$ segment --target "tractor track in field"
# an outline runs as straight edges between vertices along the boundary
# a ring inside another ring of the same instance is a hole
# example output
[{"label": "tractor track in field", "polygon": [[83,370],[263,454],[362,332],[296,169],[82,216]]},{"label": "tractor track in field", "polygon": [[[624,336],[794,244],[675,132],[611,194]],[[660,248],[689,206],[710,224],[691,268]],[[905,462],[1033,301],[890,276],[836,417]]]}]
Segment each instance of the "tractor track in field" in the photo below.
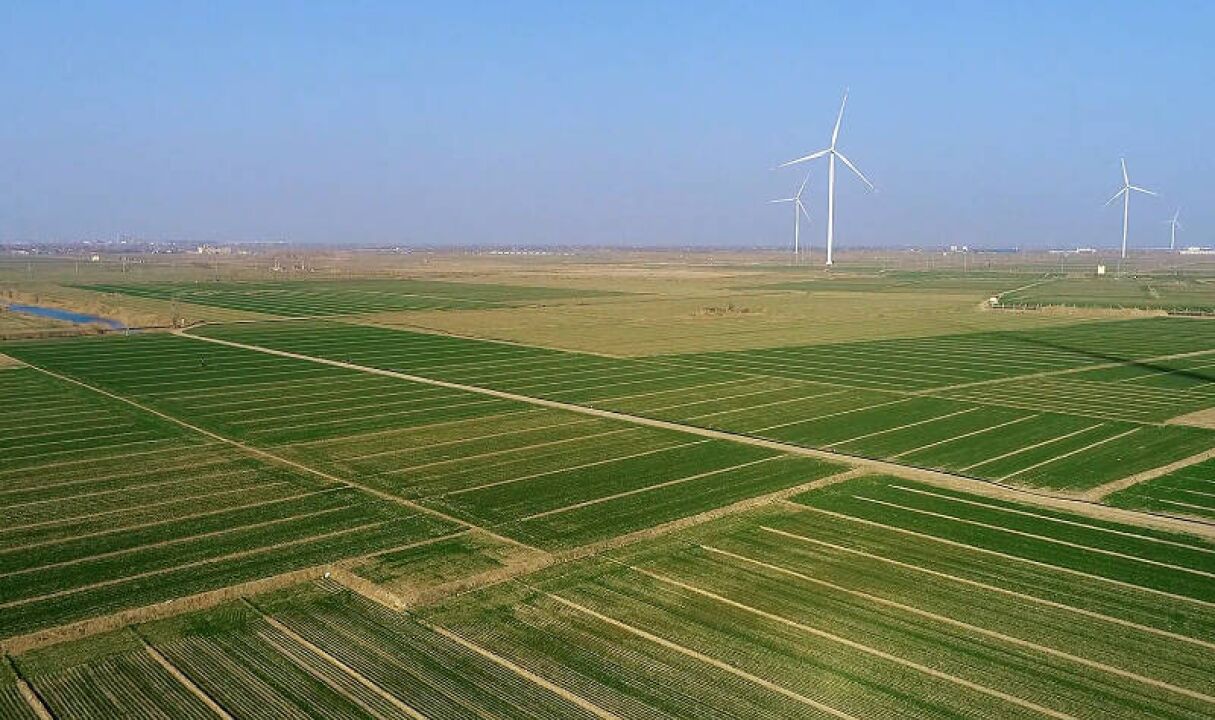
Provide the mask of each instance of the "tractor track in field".
[{"label": "tractor track in field", "polygon": [[489,396],[548,408],[568,411],[635,424],[761,447],[786,453],[851,464],[860,469],[1011,500],[1025,502],[1050,509],[1074,512],[1096,518],[1200,536],[1215,539],[1215,525],[1164,515],[1127,510],[1106,506],[1080,496],[1068,497],[1029,490],[973,477],[777,441],[740,433],[724,431],[492,389],[485,387],[441,380],[429,377],[215,338],[193,335],[185,331],[174,331],[177,335],[194,340],[351,370]]}]

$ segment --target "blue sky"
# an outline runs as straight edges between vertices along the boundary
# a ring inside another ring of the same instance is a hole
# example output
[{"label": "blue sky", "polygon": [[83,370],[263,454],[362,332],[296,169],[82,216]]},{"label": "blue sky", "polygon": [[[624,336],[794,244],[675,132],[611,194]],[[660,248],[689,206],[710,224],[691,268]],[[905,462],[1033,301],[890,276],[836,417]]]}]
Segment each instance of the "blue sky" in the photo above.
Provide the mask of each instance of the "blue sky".
[{"label": "blue sky", "polygon": [[[1163,192],[1162,199],[1134,197],[1131,245],[1158,245],[1167,239],[1166,218],[1181,205],[1185,243],[1215,243],[1215,2],[1070,2],[490,3],[18,2],[0,6],[0,240],[57,240],[116,235],[203,241],[284,238],[298,241],[360,243],[774,245],[790,239],[790,216],[765,200],[792,193],[801,175],[772,166],[826,144],[842,89],[852,88],[840,146],[879,186],[876,195],[844,176],[838,187],[837,239],[841,246],[968,243],[987,246],[1115,245],[1120,235],[1121,212],[1101,205],[1119,186],[1118,158],[1125,153],[1134,182]],[[802,237],[822,249],[825,174],[820,166],[811,179],[808,201],[813,219]]]}]

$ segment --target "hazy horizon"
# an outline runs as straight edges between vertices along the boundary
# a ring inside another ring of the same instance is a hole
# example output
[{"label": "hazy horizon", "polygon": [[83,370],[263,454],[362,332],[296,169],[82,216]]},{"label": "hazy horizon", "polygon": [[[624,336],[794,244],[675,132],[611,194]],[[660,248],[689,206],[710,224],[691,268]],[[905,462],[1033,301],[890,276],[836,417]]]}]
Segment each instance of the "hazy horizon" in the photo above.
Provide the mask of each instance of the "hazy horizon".
[{"label": "hazy horizon", "polygon": [[[853,4],[677,5],[470,4],[439,6],[206,3],[169,8],[157,3],[128,2],[90,5],[32,3],[6,8],[0,36],[0,65],[8,82],[0,125],[0,243],[128,236],[202,242],[284,238],[295,243],[378,245],[773,247],[792,241],[790,208],[766,203],[792,194],[805,171],[775,165],[826,146],[844,86],[852,88],[839,146],[879,188],[873,195],[843,169],[838,179],[837,248],[969,245],[991,248],[1114,247],[1121,236],[1121,205],[1101,206],[1120,187],[1119,157],[1126,156],[1132,181],[1163,194],[1131,198],[1131,249],[1168,245],[1167,219],[1181,206],[1180,246],[1215,243],[1215,209],[1202,201],[1215,191],[1215,156],[1211,143],[1214,4],[1202,3],[1068,5]],[[803,244],[822,251],[826,165],[815,163],[806,197],[813,220],[803,227]]]}]

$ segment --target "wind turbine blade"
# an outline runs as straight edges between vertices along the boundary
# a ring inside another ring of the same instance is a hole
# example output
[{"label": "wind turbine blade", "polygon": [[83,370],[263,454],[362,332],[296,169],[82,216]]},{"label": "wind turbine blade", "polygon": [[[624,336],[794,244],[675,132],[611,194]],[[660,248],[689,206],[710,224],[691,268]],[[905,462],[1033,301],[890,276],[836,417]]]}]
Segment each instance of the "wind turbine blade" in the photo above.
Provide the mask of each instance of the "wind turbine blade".
[{"label": "wind turbine blade", "polygon": [[841,104],[841,105],[833,131],[831,141],[831,148],[835,148],[847,100],[848,96],[848,90],[846,87]]},{"label": "wind turbine blade", "polygon": [[793,202],[798,198],[784,198],[782,199],[775,199],[767,201],[770,203],[778,203]]},{"label": "wind turbine blade", "polygon": [[1123,187],[1104,204],[1106,207],[1112,203],[1120,197],[1127,191],[1127,187]]},{"label": "wind turbine blade", "polygon": [[1137,186],[1128,186],[1129,189],[1150,195],[1158,197],[1159,193]]},{"label": "wind turbine blade", "polygon": [[791,165],[816,159],[825,155],[830,152],[830,149],[825,149],[800,158],[783,163],[777,167],[783,168]]},{"label": "wind turbine blade", "polygon": [[851,161],[846,158],[843,154],[836,151],[836,156],[860,178],[872,191],[876,191],[875,187]]},{"label": "wind turbine blade", "polygon": [[802,215],[804,215],[808,222],[811,220],[810,216],[804,205],[799,201],[797,204],[800,210]]},{"label": "wind turbine blade", "polygon": [[795,196],[795,197],[799,199],[804,191],[810,176],[808,172]]},{"label": "wind turbine blade", "polygon": [[1124,180],[1124,186],[1129,185],[1129,178],[1126,165],[1125,159],[1121,157],[1121,165],[1122,173]]}]

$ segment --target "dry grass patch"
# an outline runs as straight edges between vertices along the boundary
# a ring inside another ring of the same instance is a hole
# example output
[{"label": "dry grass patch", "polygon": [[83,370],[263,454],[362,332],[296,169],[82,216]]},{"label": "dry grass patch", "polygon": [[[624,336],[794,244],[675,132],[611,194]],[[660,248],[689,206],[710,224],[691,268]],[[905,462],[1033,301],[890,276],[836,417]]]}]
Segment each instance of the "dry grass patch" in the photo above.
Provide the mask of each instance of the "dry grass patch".
[{"label": "dry grass patch", "polygon": [[[118,320],[131,327],[146,327],[169,326],[174,315],[186,324],[198,322],[229,322],[264,319],[271,317],[258,313],[185,303],[100,292],[50,283],[23,283],[8,290],[6,294],[11,302],[49,306]],[[71,327],[70,323],[43,321],[44,327]]]},{"label": "dry grass patch", "polygon": [[[437,331],[562,348],[635,356],[815,344],[996,330],[1015,330],[1052,325],[1064,325],[1091,319],[1084,313],[1011,313],[982,311],[971,295],[931,293],[870,294],[832,291],[810,292],[735,291],[701,286],[702,294],[685,295],[667,287],[655,283],[650,289],[665,293],[642,298],[623,297],[591,303],[522,308],[389,313],[367,316],[367,320],[380,325],[423,328]],[[747,312],[705,312],[706,308],[746,308]]]},{"label": "dry grass patch", "polygon": [[1176,424],[1215,429],[1215,407],[1211,407],[1174,417],[1166,421],[1166,424]]}]

